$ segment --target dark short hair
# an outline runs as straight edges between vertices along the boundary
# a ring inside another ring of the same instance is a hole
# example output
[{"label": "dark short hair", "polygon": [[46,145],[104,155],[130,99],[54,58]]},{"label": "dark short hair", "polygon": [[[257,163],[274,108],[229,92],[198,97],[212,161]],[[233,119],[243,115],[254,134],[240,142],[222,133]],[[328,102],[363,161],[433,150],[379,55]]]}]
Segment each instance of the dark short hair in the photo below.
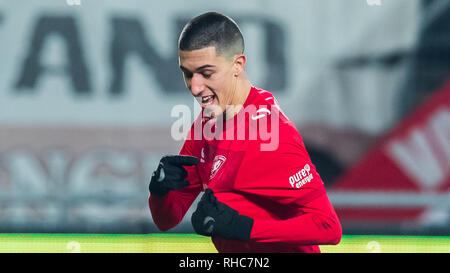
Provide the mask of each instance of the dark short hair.
[{"label": "dark short hair", "polygon": [[184,27],[180,35],[178,45],[179,50],[187,51],[196,50],[211,46],[215,46],[217,55],[226,57],[227,58],[244,52],[244,40],[241,32],[237,24],[229,17],[216,12],[208,12],[191,19]]}]

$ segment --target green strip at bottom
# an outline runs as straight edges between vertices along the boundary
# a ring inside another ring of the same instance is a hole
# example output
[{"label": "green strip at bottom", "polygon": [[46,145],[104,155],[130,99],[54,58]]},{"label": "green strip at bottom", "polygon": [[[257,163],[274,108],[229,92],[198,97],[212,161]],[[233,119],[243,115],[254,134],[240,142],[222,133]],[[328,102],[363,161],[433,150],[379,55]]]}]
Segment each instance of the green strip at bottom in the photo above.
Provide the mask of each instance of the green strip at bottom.
[{"label": "green strip at bottom", "polygon": [[[129,253],[213,253],[217,252],[209,237],[190,234],[148,234],[142,235],[108,234],[30,234],[0,234],[0,253],[7,253]],[[450,253],[450,237],[418,236],[368,236],[344,235],[340,243],[335,246],[320,245],[322,253],[368,253],[372,252],[387,253]]]}]

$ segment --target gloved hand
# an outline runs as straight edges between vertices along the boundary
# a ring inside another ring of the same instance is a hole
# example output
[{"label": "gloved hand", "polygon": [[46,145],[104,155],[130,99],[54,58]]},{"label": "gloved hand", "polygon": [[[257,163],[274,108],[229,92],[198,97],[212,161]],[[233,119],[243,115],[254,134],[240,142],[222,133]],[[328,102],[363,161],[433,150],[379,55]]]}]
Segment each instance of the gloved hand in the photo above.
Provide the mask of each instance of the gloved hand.
[{"label": "gloved hand", "polygon": [[198,158],[192,156],[178,155],[169,155],[163,157],[160,161],[157,170],[153,172],[150,182],[149,186],[149,190],[152,195],[158,196],[162,196],[166,195],[169,191],[182,189],[190,184],[186,179],[188,174],[183,166],[192,166],[197,165],[199,161]]},{"label": "gloved hand", "polygon": [[211,189],[206,189],[204,194],[198,204],[196,211],[192,214],[191,221],[194,229],[198,234],[206,236],[216,236],[224,238],[245,241],[250,239],[251,230],[253,226],[253,219],[247,216],[241,215],[235,210],[223,203],[218,201]]}]

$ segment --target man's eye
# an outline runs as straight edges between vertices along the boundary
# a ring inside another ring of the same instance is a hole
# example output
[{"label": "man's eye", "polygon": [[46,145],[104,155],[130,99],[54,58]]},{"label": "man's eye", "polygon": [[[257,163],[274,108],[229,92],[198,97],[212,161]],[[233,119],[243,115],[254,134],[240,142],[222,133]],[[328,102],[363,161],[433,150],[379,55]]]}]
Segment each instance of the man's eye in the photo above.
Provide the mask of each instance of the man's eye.
[{"label": "man's eye", "polygon": [[193,74],[192,73],[184,72],[184,77],[187,78],[192,78]]},{"label": "man's eye", "polygon": [[202,73],[202,76],[207,79],[209,79],[212,75],[212,73]]}]

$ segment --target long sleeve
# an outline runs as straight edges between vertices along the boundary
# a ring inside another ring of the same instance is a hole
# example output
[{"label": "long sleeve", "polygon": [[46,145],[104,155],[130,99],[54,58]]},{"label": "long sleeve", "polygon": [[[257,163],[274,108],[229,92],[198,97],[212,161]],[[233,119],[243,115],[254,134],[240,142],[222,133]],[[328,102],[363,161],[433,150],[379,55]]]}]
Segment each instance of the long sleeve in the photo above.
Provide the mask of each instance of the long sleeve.
[{"label": "long sleeve", "polygon": [[326,195],[322,194],[321,196],[311,201],[303,206],[301,215],[283,220],[255,220],[251,235],[251,241],[269,243],[274,242],[294,243],[302,245],[333,244],[338,244],[342,235],[342,229],[338,218]]},{"label": "long sleeve", "polygon": [[[190,183],[190,185],[180,190],[175,191],[171,191],[165,196],[160,197],[149,195],[148,202],[149,200],[149,206],[153,220],[156,225],[160,230],[165,231],[179,224],[194,201],[201,191],[201,185],[199,181],[199,177],[197,171],[196,166],[192,166],[190,167],[185,167],[188,173],[187,179]],[[192,141],[187,140],[184,144],[180,152],[181,155],[192,155]]]},{"label": "long sleeve", "polygon": [[241,214],[253,217],[254,221],[251,237],[252,242],[266,243],[279,242],[301,245],[336,244],[340,241],[342,230],[339,220],[327,196],[323,182],[310,159],[298,132],[292,127],[284,126],[279,147],[276,151],[263,152],[256,149],[251,149],[252,153],[247,152],[246,158],[242,163],[234,189],[238,191],[248,200],[252,200],[252,203],[261,205],[270,213],[271,217],[255,214],[254,210],[246,209],[244,205],[241,209]]},{"label": "long sleeve", "polygon": [[160,197],[153,196],[149,195],[149,205],[153,220],[156,225],[161,231],[165,231],[179,224],[194,201],[200,192],[200,187],[189,186],[186,188],[181,190],[169,192],[166,196]]}]

